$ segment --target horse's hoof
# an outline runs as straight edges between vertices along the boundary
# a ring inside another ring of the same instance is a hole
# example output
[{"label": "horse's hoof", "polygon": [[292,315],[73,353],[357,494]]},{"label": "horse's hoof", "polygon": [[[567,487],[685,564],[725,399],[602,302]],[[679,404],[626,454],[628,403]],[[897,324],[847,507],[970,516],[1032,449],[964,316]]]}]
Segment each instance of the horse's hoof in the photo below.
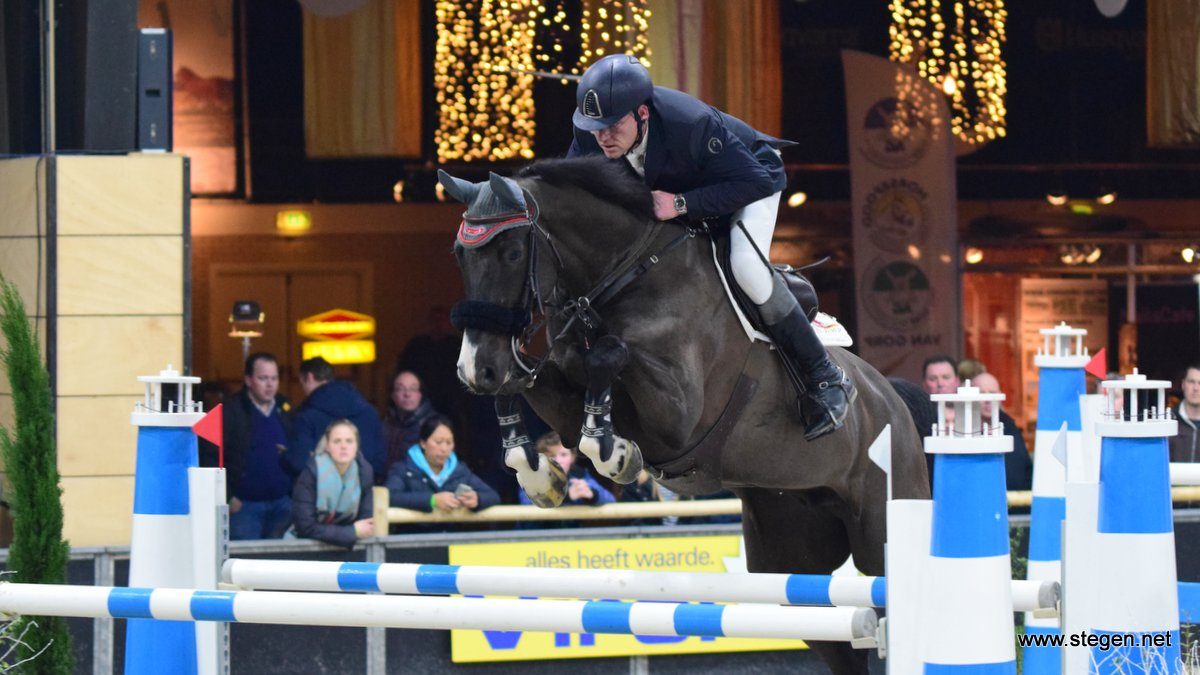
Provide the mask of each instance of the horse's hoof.
[{"label": "horse's hoof", "polygon": [[506,453],[505,464],[514,470],[519,484],[533,503],[541,508],[555,508],[563,502],[566,492],[566,474],[557,462],[547,456],[540,456],[537,471],[531,468],[522,447],[513,447]]},{"label": "horse's hoof", "polygon": [[627,484],[635,482],[643,467],[643,459],[640,450],[635,442],[618,437],[614,441],[613,463],[615,471],[609,475],[610,479],[619,484]]}]

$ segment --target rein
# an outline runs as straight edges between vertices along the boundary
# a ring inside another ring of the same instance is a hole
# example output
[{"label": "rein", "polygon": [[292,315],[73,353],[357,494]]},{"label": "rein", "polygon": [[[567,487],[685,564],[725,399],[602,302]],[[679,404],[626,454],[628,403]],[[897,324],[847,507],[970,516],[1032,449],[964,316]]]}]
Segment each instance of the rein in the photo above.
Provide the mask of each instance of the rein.
[{"label": "rein", "polygon": [[[559,292],[558,284],[563,268],[562,258],[549,232],[538,222],[539,210],[536,201],[528,191],[523,191],[529,208],[523,211],[485,217],[469,217],[464,213],[456,245],[472,248],[488,245],[500,231],[527,228],[528,263],[519,307],[507,307],[484,301],[462,300],[453,307],[451,317],[453,325],[460,330],[468,328],[509,335],[514,362],[524,372],[518,377],[527,378],[527,388],[533,385],[556,345],[573,333],[588,350],[603,326],[599,311],[622,291],[656,266],[666,255],[703,230],[705,226],[687,226],[684,232],[657,250],[647,253],[650,243],[663,226],[660,222],[647,230],[625,258],[586,293],[558,306],[551,302]],[[545,298],[538,283],[538,234],[545,241],[553,255],[555,278],[549,301]],[[563,328],[552,338],[547,330],[547,353],[537,358],[524,349],[550,317],[563,321]],[[547,314],[546,307],[556,310],[552,316]]]}]

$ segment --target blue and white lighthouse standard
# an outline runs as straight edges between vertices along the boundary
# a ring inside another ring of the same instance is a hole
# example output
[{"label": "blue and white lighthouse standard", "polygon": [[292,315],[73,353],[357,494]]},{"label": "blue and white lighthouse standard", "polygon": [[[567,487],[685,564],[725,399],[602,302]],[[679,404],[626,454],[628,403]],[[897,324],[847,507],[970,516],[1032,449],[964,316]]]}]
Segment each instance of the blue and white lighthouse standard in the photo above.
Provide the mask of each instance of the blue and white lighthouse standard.
[{"label": "blue and white lighthouse standard", "polygon": [[[1065,511],[1065,468],[1051,454],[1058,434],[1065,423],[1068,456],[1076,455],[1082,446],[1079,396],[1086,393],[1085,369],[1090,358],[1083,342],[1087,330],[1072,328],[1062,321],[1057,327],[1041,329],[1043,344],[1034,357],[1034,365],[1039,368],[1038,410],[1035,443],[1030,532],[1027,578],[1031,580],[1061,582],[1062,527]],[[1023,672],[1029,675],[1057,675],[1062,672],[1062,651],[1053,647],[1024,647],[1023,652]],[[1026,634],[1057,634],[1061,632],[1058,618],[1038,618],[1031,612],[1025,615]]]},{"label": "blue and white lighthouse standard", "polygon": [[1177,433],[1178,424],[1165,404],[1165,391],[1171,384],[1164,380],[1148,380],[1136,371],[1122,380],[1105,381],[1106,415],[1095,424],[1101,443],[1096,532],[1091,549],[1096,558],[1091,563],[1104,588],[1091,602],[1091,631],[1095,636],[1125,639],[1131,635],[1135,644],[1106,649],[1093,648],[1091,672],[1103,674],[1137,672],[1172,674],[1181,673],[1180,627],[1167,438]]},{"label": "blue and white lighthouse standard", "polygon": [[[999,404],[1004,394],[983,394],[968,382],[955,393],[932,395],[938,407],[938,422],[933,435],[925,439],[925,451],[935,455],[931,538],[922,626],[928,638],[921,641],[925,675],[949,673],[1016,674],[1013,607],[1004,454],[1012,451],[1013,438],[1004,434],[999,418]],[[992,402],[991,414],[985,419],[981,413],[981,403]]]},{"label": "blue and white lighthouse standard", "polygon": [[[203,417],[201,404],[192,401],[192,388],[201,378],[182,375],[169,366],[158,375],[137,377],[145,386],[145,398],[136,405],[130,420],[138,429],[129,583],[130,587],[155,588],[194,588],[193,537],[189,517],[189,487],[188,468],[198,466],[198,445],[192,426]],[[142,619],[129,619],[127,628],[125,670],[126,674],[197,673],[196,623]],[[150,617],[152,608],[148,606],[138,615]]]}]

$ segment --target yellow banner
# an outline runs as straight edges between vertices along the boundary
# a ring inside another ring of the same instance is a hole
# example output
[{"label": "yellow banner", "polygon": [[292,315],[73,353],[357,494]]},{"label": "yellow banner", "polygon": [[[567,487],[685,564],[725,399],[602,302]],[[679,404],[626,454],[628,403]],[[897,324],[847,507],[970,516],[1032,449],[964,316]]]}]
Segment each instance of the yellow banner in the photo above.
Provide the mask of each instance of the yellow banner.
[{"label": "yellow banner", "polygon": [[[745,572],[741,536],[705,536],[660,538],[530,542],[520,543],[453,545],[449,547],[449,564],[552,568],[599,569],[626,569],[642,571]],[[458,663],[625,656],[803,649],[803,643],[797,641],[765,639],[619,635],[609,634],[530,633],[517,631],[453,630],[451,634],[452,661]],[[543,588],[530,588],[525,598],[570,598],[569,589],[559,587],[548,574]],[[607,599],[622,599],[615,594]]]},{"label": "yellow banner", "polygon": [[375,361],[375,342],[371,340],[341,340],[337,341],[321,341],[303,342],[302,347],[302,358],[306,360],[319,356],[334,365],[371,363]]}]

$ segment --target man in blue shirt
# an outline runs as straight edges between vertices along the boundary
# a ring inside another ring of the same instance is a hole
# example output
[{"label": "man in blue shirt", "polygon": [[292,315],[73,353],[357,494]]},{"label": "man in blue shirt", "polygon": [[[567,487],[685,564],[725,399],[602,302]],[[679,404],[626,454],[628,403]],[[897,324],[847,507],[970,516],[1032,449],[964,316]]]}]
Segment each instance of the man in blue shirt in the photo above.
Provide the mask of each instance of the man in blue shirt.
[{"label": "man in blue shirt", "polygon": [[290,427],[289,403],[278,393],[279,371],[276,358],[267,352],[249,355],[245,363],[243,390],[225,401],[223,416],[227,488],[230,512],[230,539],[264,539],[281,537],[290,524],[292,480],[283,469],[281,457],[285,451]]},{"label": "man in blue shirt", "polygon": [[679,91],[653,85],[648,71],[635,57],[619,54],[603,57],[588,68],[578,84],[574,140],[567,156],[602,154],[611,159],[624,158],[652,190],[655,216],[660,220],[682,218],[693,221],[728,216],[731,223],[743,222],[744,229],[735,226],[731,233],[731,265],[737,285],[757,307],[764,325],[778,347],[800,371],[806,403],[806,438],[811,440],[840,428],[857,391],[840,368],[832,362],[804,312],[781,278],[765,261],[773,234],[781,192],[787,184],[779,149],[794,144],[760,133],[744,122]]}]

